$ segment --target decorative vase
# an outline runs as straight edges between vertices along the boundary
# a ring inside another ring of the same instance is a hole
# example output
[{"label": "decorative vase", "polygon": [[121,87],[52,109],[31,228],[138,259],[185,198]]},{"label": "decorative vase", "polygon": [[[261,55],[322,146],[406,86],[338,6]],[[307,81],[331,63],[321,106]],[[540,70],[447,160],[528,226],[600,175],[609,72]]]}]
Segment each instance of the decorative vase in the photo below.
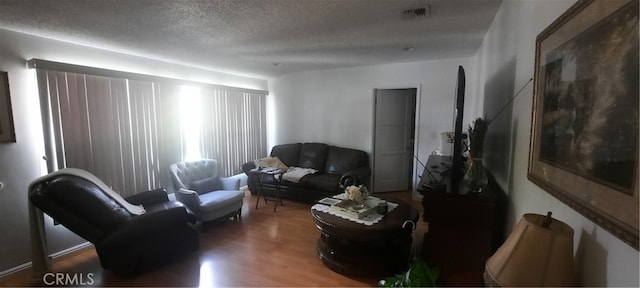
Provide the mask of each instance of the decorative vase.
[{"label": "decorative vase", "polygon": [[468,164],[467,168],[463,177],[463,181],[465,185],[469,188],[471,192],[480,193],[487,184],[488,180],[485,169],[482,162],[482,158],[471,158]]}]

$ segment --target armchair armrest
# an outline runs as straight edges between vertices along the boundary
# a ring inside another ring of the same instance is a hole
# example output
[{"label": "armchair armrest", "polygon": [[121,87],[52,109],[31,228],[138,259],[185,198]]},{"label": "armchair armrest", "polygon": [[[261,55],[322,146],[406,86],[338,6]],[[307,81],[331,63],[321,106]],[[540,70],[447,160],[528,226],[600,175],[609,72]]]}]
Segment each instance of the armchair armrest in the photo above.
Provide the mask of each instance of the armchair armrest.
[{"label": "armchair armrest", "polygon": [[182,188],[175,192],[176,200],[182,203],[187,207],[194,213],[198,213],[201,202],[198,194],[196,191]]},{"label": "armchair armrest", "polygon": [[226,190],[239,190],[240,184],[240,179],[234,178],[220,178],[222,185],[223,189]]},{"label": "armchair armrest", "polygon": [[146,206],[169,201],[168,196],[164,188],[160,188],[158,189],[142,192],[128,197],[124,199],[132,204],[137,205],[141,205]]},{"label": "armchair armrest", "polygon": [[351,185],[359,185],[363,184],[363,185],[367,186],[371,172],[370,166],[361,166],[361,167],[354,169],[343,174],[340,180],[340,186],[344,188]]},{"label": "armchair armrest", "polygon": [[119,249],[125,247],[129,247],[134,243],[140,241],[148,241],[152,235],[157,235],[165,233],[169,229],[186,225],[192,222],[192,217],[185,207],[179,206],[158,210],[138,216],[132,218],[126,225],[110,234],[100,242],[101,248],[110,249]]}]

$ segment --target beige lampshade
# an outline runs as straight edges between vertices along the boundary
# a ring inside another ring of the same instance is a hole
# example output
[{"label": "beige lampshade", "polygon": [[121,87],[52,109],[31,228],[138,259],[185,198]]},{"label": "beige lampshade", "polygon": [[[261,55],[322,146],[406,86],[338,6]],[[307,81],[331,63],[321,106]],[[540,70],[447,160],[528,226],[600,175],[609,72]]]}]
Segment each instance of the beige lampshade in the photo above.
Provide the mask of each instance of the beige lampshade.
[{"label": "beige lampshade", "polygon": [[573,229],[565,223],[551,218],[550,212],[548,215],[549,223],[548,227],[542,227],[546,216],[534,214],[525,214],[501,247],[487,260],[485,270],[485,277],[491,283],[500,286],[527,286],[531,287],[550,286],[574,286],[573,265]]}]

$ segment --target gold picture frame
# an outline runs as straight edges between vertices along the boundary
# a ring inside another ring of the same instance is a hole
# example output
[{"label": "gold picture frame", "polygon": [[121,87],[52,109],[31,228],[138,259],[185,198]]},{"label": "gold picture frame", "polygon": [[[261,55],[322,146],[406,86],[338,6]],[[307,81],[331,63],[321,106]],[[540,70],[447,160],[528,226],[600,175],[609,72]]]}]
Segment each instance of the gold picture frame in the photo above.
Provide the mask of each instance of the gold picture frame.
[{"label": "gold picture frame", "polygon": [[8,77],[8,73],[0,71],[0,143],[16,142],[12,111],[12,107],[11,102],[9,84]]},{"label": "gold picture frame", "polygon": [[528,179],[634,248],[638,250],[638,195],[639,143],[638,32],[638,0],[612,0],[604,1],[580,0],[537,36],[536,43],[533,107],[528,172]]}]

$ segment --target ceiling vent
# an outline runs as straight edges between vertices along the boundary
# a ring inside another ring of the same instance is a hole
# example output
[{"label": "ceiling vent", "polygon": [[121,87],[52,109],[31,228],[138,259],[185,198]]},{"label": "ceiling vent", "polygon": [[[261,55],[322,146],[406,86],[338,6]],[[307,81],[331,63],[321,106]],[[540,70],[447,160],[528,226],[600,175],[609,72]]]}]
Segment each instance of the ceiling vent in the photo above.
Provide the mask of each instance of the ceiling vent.
[{"label": "ceiling vent", "polygon": [[404,10],[403,12],[403,16],[402,18],[407,20],[412,19],[420,18],[428,16],[432,15],[431,14],[431,9],[430,5],[427,5],[427,6],[419,8],[409,9]]}]

